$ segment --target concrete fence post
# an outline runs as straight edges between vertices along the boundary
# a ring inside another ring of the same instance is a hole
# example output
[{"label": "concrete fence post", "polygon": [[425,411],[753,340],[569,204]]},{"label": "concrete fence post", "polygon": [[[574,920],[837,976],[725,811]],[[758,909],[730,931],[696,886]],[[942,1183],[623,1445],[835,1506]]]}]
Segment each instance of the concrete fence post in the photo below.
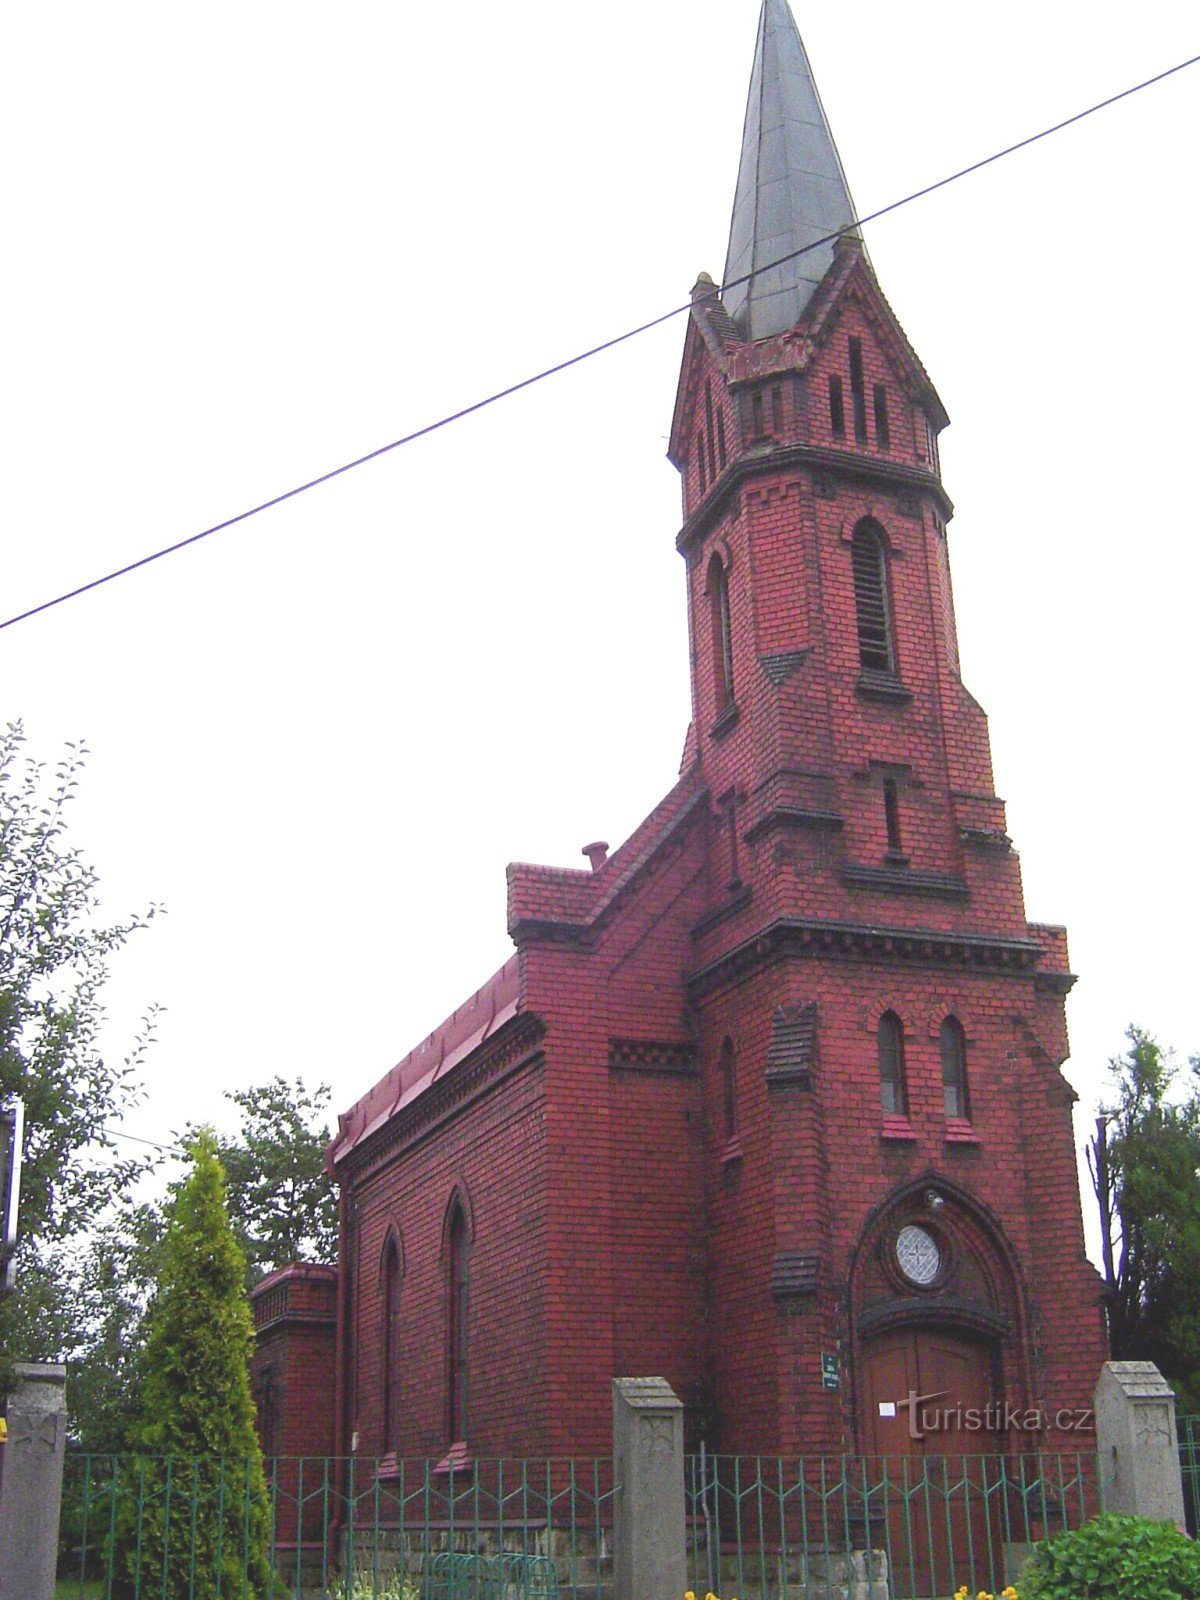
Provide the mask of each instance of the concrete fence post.
[{"label": "concrete fence post", "polygon": [[1176,1427],[1174,1394],[1154,1363],[1143,1361],[1111,1361],[1104,1364],[1095,1394],[1095,1416],[1101,1480],[1101,1504],[1106,1511],[1131,1513],[1157,1521],[1172,1521],[1183,1530],[1185,1526],[1182,1478]]},{"label": "concrete fence post", "polygon": [[66,1438],[65,1366],[17,1363],[13,1366],[18,1384],[7,1403],[7,1433],[0,1496],[0,1600],[53,1600]]},{"label": "concrete fence post", "polygon": [[686,1585],[683,1425],[683,1406],[664,1378],[613,1378],[614,1496],[614,1600],[682,1600]]}]

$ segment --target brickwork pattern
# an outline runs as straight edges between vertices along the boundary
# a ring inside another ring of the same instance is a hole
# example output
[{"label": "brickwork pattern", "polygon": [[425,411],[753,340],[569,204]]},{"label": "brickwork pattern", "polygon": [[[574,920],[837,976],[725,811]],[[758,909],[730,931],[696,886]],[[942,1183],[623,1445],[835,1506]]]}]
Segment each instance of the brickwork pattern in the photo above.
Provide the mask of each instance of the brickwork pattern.
[{"label": "brickwork pattern", "polygon": [[[1008,1399],[1086,1406],[1104,1350],[1095,1273],[1084,1256],[1065,1054],[1064,996],[1071,982],[1063,930],[1026,922],[1019,868],[992,779],[986,717],[961,681],[936,434],[946,415],[854,241],[845,241],[798,329],[752,346],[741,342],[702,281],[695,293],[670,449],[681,472],[694,717],[682,779],[630,840],[591,873],[516,864],[509,869],[509,925],[519,953],[502,977],[505,1027],[534,1029],[536,1042],[492,1070],[500,990],[485,985],[468,1020],[435,1034],[389,1113],[383,1085],[349,1114],[334,1159],[344,1188],[336,1447],[439,1456],[448,1446],[446,1215],[456,1194],[470,1217],[468,1449],[475,1454],[601,1454],[609,1448],[611,1377],[661,1373],[686,1401],[688,1438],[718,1451],[832,1453],[865,1449],[866,1425],[856,1381],[862,1350],[883,1326],[937,1326],[988,1341]],[[882,537],[895,674],[863,669],[850,542],[865,519]],[[904,1288],[889,1257],[898,1221],[922,1214],[930,1193],[954,1269],[939,1296]],[[401,1436],[382,1436],[382,1261],[389,1236],[400,1241],[404,1271],[396,1346]],[[815,1007],[805,1069],[767,1076],[773,1021],[779,1008]],[[965,1032],[971,1120],[946,1117],[938,1033],[949,1015]],[[902,1025],[908,1114],[882,1111],[877,1037],[885,1011]],[[713,606],[714,559],[728,591],[733,693],[729,702]],[[433,1042],[459,1050],[439,1082]]]}]

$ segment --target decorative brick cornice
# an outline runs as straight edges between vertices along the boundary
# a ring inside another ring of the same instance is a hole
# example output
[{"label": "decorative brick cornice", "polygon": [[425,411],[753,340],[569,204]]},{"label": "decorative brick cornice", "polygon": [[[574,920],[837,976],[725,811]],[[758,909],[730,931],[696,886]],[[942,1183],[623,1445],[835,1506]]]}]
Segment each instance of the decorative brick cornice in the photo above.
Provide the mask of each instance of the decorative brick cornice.
[{"label": "decorative brick cornice", "polygon": [[685,986],[691,998],[699,997],[789,954],[955,970],[970,968],[1028,978],[1043,952],[1035,941],[992,937],[984,935],[899,928],[834,920],[782,918],[685,977]]},{"label": "decorative brick cornice", "polygon": [[783,804],[774,808],[747,830],[744,836],[746,842],[750,844],[772,832],[790,830],[839,832],[844,826],[844,819],[836,813]]},{"label": "decorative brick cornice", "polygon": [[672,1041],[611,1038],[609,1042],[609,1065],[611,1070],[653,1074],[692,1077],[698,1076],[693,1046],[688,1041]]},{"label": "decorative brick cornice", "polygon": [[968,883],[958,876],[919,870],[847,864],[841,870],[842,881],[849,887],[887,892],[937,897],[959,900],[967,899],[969,892]]},{"label": "decorative brick cornice", "polygon": [[341,1165],[345,1177],[360,1177],[367,1168],[376,1166],[418,1143],[521,1067],[540,1063],[545,1060],[539,1047],[546,1030],[540,1016],[521,1012],[504,1025],[476,1054],[453,1068],[444,1079],[433,1082],[418,1095],[409,1106],[399,1108],[382,1126],[353,1148]]},{"label": "decorative brick cornice", "polygon": [[256,1339],[260,1340],[269,1332],[279,1327],[294,1328],[336,1328],[336,1311],[321,1313],[312,1311],[282,1313],[262,1322],[255,1321],[254,1330]]},{"label": "decorative brick cornice", "polygon": [[1035,989],[1037,993],[1064,996],[1069,993],[1077,981],[1077,975],[1069,972],[1040,972],[1035,975]]},{"label": "decorative brick cornice", "polygon": [[732,460],[716,487],[685,522],[676,539],[677,548],[686,554],[724,515],[729,501],[746,479],[791,467],[802,467],[838,479],[876,484],[891,492],[925,492],[932,496],[945,520],[953,517],[953,506],[937,476],[929,470],[854,452],[803,444],[786,444]]}]

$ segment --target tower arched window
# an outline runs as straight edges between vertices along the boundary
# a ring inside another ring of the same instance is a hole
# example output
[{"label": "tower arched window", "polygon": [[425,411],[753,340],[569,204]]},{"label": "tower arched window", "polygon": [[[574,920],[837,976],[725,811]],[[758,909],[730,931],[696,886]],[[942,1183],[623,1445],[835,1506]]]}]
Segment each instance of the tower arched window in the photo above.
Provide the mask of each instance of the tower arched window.
[{"label": "tower arched window", "polygon": [[864,670],[895,675],[895,654],[892,634],[886,550],[882,533],[876,524],[868,520],[859,524],[854,533],[851,546],[851,556],[860,664]]},{"label": "tower arched window", "polygon": [[396,1448],[399,1434],[399,1375],[398,1370],[401,1269],[400,1254],[394,1238],[389,1238],[384,1254],[382,1308],[383,1327],[382,1350],[382,1408],[385,1452]]},{"label": "tower arched window", "polygon": [[456,1199],[453,1204],[447,1225],[448,1265],[448,1420],[452,1442],[464,1441],[467,1436],[469,1244],[467,1220],[461,1203]]},{"label": "tower arched window", "polygon": [[947,1016],[942,1022],[940,1032],[940,1050],[945,1112],[947,1118],[969,1120],[970,1115],[968,1089],[965,1033],[960,1023],[955,1016]]},{"label": "tower arched window", "polygon": [[727,571],[718,554],[714,554],[709,564],[707,585],[710,609],[715,693],[718,713],[731,703],[734,696],[732,640]]},{"label": "tower arched window", "polygon": [[877,1034],[878,1065],[880,1080],[881,1107],[886,1114],[907,1116],[908,1110],[904,1056],[903,1029],[899,1016],[888,1010],[879,1020]]}]

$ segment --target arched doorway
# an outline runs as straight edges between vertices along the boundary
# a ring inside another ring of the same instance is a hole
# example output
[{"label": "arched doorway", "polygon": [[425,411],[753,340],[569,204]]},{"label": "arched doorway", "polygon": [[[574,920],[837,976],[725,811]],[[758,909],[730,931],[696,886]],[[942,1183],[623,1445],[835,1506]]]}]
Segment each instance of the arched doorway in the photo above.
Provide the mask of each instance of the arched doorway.
[{"label": "arched doorway", "polygon": [[927,1179],[902,1191],[876,1213],[863,1233],[853,1272],[853,1353],[857,1447],[874,1491],[870,1520],[871,1543],[887,1548],[893,1597],[950,1595],[965,1581],[972,1592],[997,1592],[1004,1582],[1003,1505],[995,1487],[1007,1441],[998,1429],[1007,1399],[1020,1399],[1025,1391],[1020,1291],[1008,1251],[991,1223],[970,1200],[939,1180]]}]

